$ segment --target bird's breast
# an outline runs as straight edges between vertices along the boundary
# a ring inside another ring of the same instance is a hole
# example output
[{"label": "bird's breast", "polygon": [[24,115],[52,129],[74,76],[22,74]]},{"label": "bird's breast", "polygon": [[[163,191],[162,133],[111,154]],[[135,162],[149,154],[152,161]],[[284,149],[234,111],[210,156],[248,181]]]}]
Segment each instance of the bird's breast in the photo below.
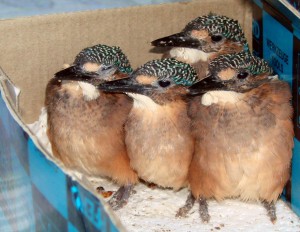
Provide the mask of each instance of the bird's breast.
[{"label": "bird's breast", "polygon": [[126,143],[131,162],[131,166],[137,171],[139,176],[147,181],[153,182],[164,187],[180,188],[184,185],[193,150],[193,140],[190,131],[190,119],[187,117],[185,104],[181,104],[170,106],[160,106],[154,110],[149,108],[148,109],[137,107],[133,107],[125,127],[126,133]]},{"label": "bird's breast", "polygon": [[267,86],[263,86],[251,92],[239,96],[237,101],[218,101],[215,103],[205,105],[201,100],[201,97],[197,97],[192,100],[189,108],[189,114],[192,119],[192,131],[196,139],[195,154],[195,160],[198,172],[202,173],[199,178],[203,178],[202,183],[212,183],[212,176],[216,181],[213,190],[216,198],[221,199],[225,197],[239,196],[244,200],[261,198],[273,200],[277,198],[288,176],[291,156],[291,151],[293,144],[293,128],[291,120],[292,109],[289,100],[290,96],[289,91],[289,87],[278,83],[272,83]]}]

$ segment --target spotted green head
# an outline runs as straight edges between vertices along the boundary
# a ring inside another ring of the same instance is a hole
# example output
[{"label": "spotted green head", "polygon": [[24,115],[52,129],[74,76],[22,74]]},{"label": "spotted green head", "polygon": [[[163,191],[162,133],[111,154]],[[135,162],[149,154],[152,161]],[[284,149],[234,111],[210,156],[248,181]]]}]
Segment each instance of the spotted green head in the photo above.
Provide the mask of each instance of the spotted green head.
[{"label": "spotted green head", "polygon": [[115,46],[110,47],[110,46],[98,44],[94,46],[83,49],[76,57],[74,63],[75,64],[83,65],[84,64],[88,62],[99,64],[100,64],[107,67],[113,66],[117,68],[121,72],[129,74],[133,71],[131,67],[130,63],[126,56],[119,47]]},{"label": "spotted green head", "polygon": [[91,83],[98,83],[110,80],[119,79],[129,74],[133,71],[130,65],[129,61],[126,56],[119,47],[113,46],[112,47],[105,45],[100,44],[94,46],[83,49],[76,57],[74,62],[72,66],[59,72],[54,75],[61,80],[72,80],[83,81]]},{"label": "spotted green head", "polygon": [[271,76],[273,72],[272,68],[268,64],[267,62],[262,59],[255,56],[248,52],[243,52],[239,53],[222,55],[210,62],[209,67],[209,72],[208,76],[199,82],[190,87],[190,92],[193,94],[197,94],[209,91],[216,90],[226,90],[238,92],[246,92],[250,90],[258,87],[272,80],[276,77]]},{"label": "spotted green head", "polygon": [[140,67],[131,74],[128,78],[105,83],[98,87],[102,90],[110,92],[124,92],[133,94],[144,95],[150,97],[154,101],[159,104],[163,104],[174,100],[178,98],[182,98],[187,92],[187,88],[197,81],[197,74],[194,68],[188,64],[184,63],[172,58],[157,60],[153,60],[148,62]]},{"label": "spotted green head", "polygon": [[134,75],[137,76],[141,75],[153,77],[157,77],[157,85],[165,88],[167,84],[171,85],[175,85],[190,86],[197,81],[197,74],[194,68],[188,64],[184,63],[172,58],[167,59],[159,60],[153,60],[148,62],[135,71]]},{"label": "spotted green head", "polygon": [[179,47],[192,48],[200,50],[206,53],[217,53],[222,54],[236,52],[245,51],[249,50],[246,38],[242,29],[238,21],[228,17],[210,13],[210,14],[199,17],[189,22],[185,27],[180,33],[175,34],[152,41],[152,46],[169,47]]},{"label": "spotted green head", "polygon": [[237,53],[222,55],[216,58],[210,62],[209,67],[208,69],[210,74],[216,74],[229,69],[235,70],[239,72],[243,72],[247,73],[251,76],[262,75],[266,74],[270,76],[273,72],[272,68],[270,67],[266,61],[258,57],[252,55],[251,53],[247,52],[240,52],[242,53]]}]

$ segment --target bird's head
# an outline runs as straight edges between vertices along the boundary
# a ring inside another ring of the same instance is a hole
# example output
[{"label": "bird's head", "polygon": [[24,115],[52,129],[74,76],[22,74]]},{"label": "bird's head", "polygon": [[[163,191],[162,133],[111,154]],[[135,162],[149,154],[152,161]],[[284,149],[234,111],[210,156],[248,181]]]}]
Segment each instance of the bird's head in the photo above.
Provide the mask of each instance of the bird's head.
[{"label": "bird's head", "polygon": [[210,13],[210,14],[203,16],[197,18],[188,23],[182,31],[178,33],[155,40],[151,42],[153,46],[160,47],[169,47],[195,49],[204,53],[210,58],[214,58],[220,54],[224,54],[236,52],[247,51],[249,48],[245,37],[242,29],[237,20],[232,19],[228,17],[214,14]]},{"label": "bird's head", "polygon": [[211,91],[216,91],[220,90],[225,91],[231,91],[239,93],[243,93],[251,90],[258,87],[263,84],[267,82],[271,81],[276,77],[271,76],[273,72],[272,68],[268,64],[267,62],[260,58],[254,56],[248,52],[240,52],[242,53],[237,53],[222,55],[212,61],[209,66],[209,74],[202,80],[189,87],[189,91],[191,95],[196,95],[205,93]]},{"label": "bird's head", "polygon": [[69,86],[79,86],[82,91],[83,97],[87,100],[93,100],[97,99],[100,95],[99,90],[94,86],[107,81],[124,78],[132,71],[130,64],[127,58],[120,48],[115,46],[111,47],[106,45],[100,45],[97,45],[83,49],[76,57],[73,65],[55,74],[55,80],[57,81],[67,88]]},{"label": "bird's head", "polygon": [[111,80],[123,78],[132,72],[132,69],[130,65],[129,61],[126,56],[119,47],[103,45],[99,44],[94,46],[83,49],[76,57],[74,62],[72,66],[56,73],[55,76],[57,79],[62,80],[81,81],[91,83],[100,83]]},{"label": "bird's head", "polygon": [[157,104],[162,105],[180,98],[180,99],[187,95],[187,88],[197,81],[197,76],[196,71],[188,64],[175,60],[177,59],[169,58],[168,59],[154,60],[148,62],[136,70],[127,78],[104,83],[99,85],[99,89],[109,92],[123,92],[128,94],[134,98],[143,101],[141,96],[145,96],[148,100],[150,99]]}]

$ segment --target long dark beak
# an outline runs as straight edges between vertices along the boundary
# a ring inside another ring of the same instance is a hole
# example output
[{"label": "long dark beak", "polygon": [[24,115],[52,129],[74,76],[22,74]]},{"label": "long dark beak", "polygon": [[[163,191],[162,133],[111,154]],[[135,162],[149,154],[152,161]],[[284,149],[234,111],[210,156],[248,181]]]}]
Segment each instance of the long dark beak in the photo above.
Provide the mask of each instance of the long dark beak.
[{"label": "long dark beak", "polygon": [[224,82],[216,78],[215,76],[211,75],[209,76],[208,76],[204,79],[194,84],[188,88],[189,94],[190,95],[198,95],[203,94],[209,91],[218,90],[227,90],[227,87]]},{"label": "long dark beak", "polygon": [[67,68],[56,73],[55,76],[57,79],[62,80],[71,80],[78,81],[91,82],[91,80],[92,80],[99,77],[99,74],[94,72],[87,72],[83,70],[80,66],[71,66]]},{"label": "long dark beak", "polygon": [[197,39],[192,37],[186,33],[182,32],[155,40],[151,42],[152,45],[158,47],[181,47],[192,48],[201,49],[202,45],[200,41]]},{"label": "long dark beak", "polygon": [[122,79],[106,82],[99,85],[98,84],[98,89],[99,89],[105,92],[124,93],[131,93],[146,94],[151,92],[155,89],[157,88],[157,87],[150,85],[142,85],[136,82],[134,78],[131,78],[129,77],[127,78]]}]

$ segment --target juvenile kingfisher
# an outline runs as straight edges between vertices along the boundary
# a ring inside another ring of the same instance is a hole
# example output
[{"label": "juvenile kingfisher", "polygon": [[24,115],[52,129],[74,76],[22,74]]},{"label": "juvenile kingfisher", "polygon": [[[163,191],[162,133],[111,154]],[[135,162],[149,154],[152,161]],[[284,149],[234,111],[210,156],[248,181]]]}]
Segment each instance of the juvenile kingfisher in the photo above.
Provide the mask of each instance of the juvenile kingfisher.
[{"label": "juvenile kingfisher", "polygon": [[57,73],[49,82],[46,89],[46,100],[45,102],[48,115],[48,129],[47,133],[52,146],[53,154],[57,158],[69,169],[74,169],[91,176],[104,176],[110,178],[121,186],[109,203],[115,208],[121,207],[126,204],[128,196],[132,187],[130,187],[138,181],[137,173],[130,167],[129,159],[126,150],[124,139],[124,130],[123,126],[132,106],[132,101],[126,94],[115,94],[103,93],[90,83],[102,83],[109,80],[113,80],[125,77],[132,71],[129,61],[119,47],[112,47],[104,45],[97,45],[82,50],[76,57],[72,66]]},{"label": "juvenile kingfisher", "polygon": [[192,194],[188,199],[186,205],[178,211],[178,216],[185,216],[197,198],[200,205],[200,215],[203,221],[209,221],[206,199],[214,198],[218,201],[228,198],[238,198],[245,201],[261,201],[267,210],[271,220],[274,224],[276,220],[275,204],[285,185],[290,176],[290,165],[292,154],[293,142],[292,107],[290,103],[291,97],[291,92],[288,84],[271,75],[272,70],[265,61],[246,52],[235,54],[222,55],[211,62],[209,68],[209,76],[188,88],[191,95],[197,95],[190,102],[188,113],[192,121],[192,133],[195,138],[195,152],[190,166],[188,179]]},{"label": "juvenile kingfisher", "polygon": [[187,114],[187,106],[186,101],[187,87],[196,82],[197,78],[196,71],[189,65],[172,58],[150,61],[145,64],[132,73],[129,78],[104,83],[98,87],[102,90],[116,93],[125,92],[133,99],[134,103],[125,126],[126,135],[125,140],[130,161],[131,167],[137,172],[139,177],[148,182],[154,183],[162,187],[171,188],[177,190],[187,185],[187,178],[188,170],[194,149],[194,141],[191,135],[190,124],[190,120]]},{"label": "juvenile kingfisher", "polygon": [[197,71],[199,79],[202,79],[206,76],[209,62],[215,58],[222,54],[234,53],[249,50],[248,45],[242,29],[237,20],[232,19],[227,17],[210,13],[210,14],[196,18],[187,24],[181,32],[152,41],[152,45],[158,47],[168,47],[172,48],[163,57],[172,57],[192,65]]}]

